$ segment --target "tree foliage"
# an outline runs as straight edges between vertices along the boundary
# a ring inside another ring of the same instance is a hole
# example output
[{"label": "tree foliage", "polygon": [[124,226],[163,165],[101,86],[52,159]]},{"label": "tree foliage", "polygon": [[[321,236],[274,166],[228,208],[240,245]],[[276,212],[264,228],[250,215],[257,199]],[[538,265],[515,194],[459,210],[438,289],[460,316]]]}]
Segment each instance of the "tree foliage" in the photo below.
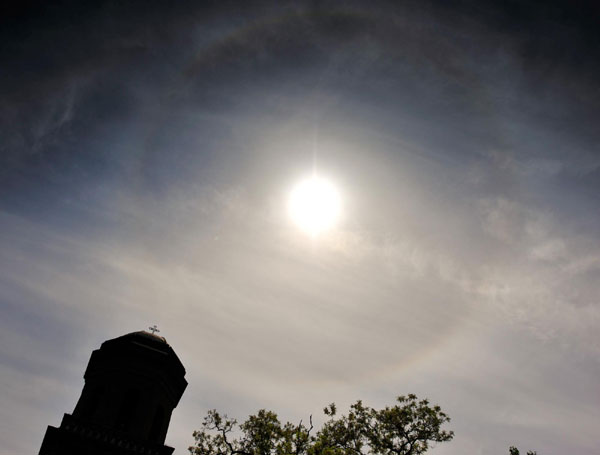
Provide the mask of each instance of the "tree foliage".
[{"label": "tree foliage", "polygon": [[338,416],[334,402],[323,410],[328,419],[319,431],[313,433],[312,415],[307,426],[302,421],[297,424],[280,422],[278,416],[271,411],[261,410],[240,424],[215,410],[210,410],[204,420],[201,430],[194,432],[195,444],[188,449],[192,455],[418,455],[426,452],[432,443],[448,441],[453,438],[453,431],[442,430],[442,426],[451,420],[437,405],[431,406],[428,400],[418,400],[416,395],[399,396],[395,405],[378,410],[364,405],[360,400],[351,406],[347,415]]},{"label": "tree foliage", "polygon": [[[518,449],[516,447],[512,446],[509,449],[509,455],[520,455],[520,453]],[[527,455],[537,455],[537,452],[535,451],[529,451],[528,450]]]}]

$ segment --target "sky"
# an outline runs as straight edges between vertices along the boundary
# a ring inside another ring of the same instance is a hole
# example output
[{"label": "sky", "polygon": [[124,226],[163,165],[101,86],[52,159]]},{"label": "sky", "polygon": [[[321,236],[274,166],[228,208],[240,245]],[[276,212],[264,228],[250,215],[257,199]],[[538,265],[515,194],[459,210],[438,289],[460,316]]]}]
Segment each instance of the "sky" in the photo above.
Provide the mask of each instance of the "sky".
[{"label": "sky", "polygon": [[[38,452],[47,425],[58,426],[63,414],[72,412],[80,393],[88,357],[103,341],[156,324],[186,366],[188,387],[172,417],[167,443],[184,455],[207,410],[215,408],[241,420],[261,408],[273,409],[283,420],[323,422],[322,407],[334,401],[342,412],[358,398],[374,408],[392,404],[396,396],[411,393],[430,399],[450,415],[455,438],[430,450],[437,455],[508,453],[510,444],[545,455],[597,454],[600,417],[600,249],[600,34],[596,22],[599,10],[585,3],[440,1],[150,2],[59,2],[39,7],[23,5],[4,11],[0,37],[0,452],[22,455]],[[290,221],[286,203],[294,183],[315,171],[338,187],[343,207],[338,225],[316,237],[308,236]]]}]

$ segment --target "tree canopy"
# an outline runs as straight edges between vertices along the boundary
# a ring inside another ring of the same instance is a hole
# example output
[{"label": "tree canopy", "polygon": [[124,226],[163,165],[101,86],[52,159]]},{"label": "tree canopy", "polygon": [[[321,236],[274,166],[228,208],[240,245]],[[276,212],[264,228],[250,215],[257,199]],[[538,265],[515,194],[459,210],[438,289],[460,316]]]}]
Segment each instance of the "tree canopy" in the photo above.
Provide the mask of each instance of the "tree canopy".
[{"label": "tree canopy", "polygon": [[[520,452],[516,447],[512,446],[509,449],[509,455],[520,455]],[[537,455],[537,452],[535,451],[529,451],[528,450],[527,455]]]},{"label": "tree canopy", "polygon": [[192,455],[418,455],[426,452],[432,443],[450,441],[454,434],[441,427],[451,419],[436,405],[431,405],[427,399],[419,400],[414,394],[399,396],[395,405],[378,410],[364,405],[361,400],[354,403],[347,414],[338,416],[336,405],[332,403],[325,408],[324,412],[328,419],[315,433],[311,415],[307,425],[301,421],[297,424],[288,422],[282,423],[273,411],[261,410],[240,424],[235,420],[214,410],[209,411],[200,430],[193,432],[195,444],[188,449]]}]

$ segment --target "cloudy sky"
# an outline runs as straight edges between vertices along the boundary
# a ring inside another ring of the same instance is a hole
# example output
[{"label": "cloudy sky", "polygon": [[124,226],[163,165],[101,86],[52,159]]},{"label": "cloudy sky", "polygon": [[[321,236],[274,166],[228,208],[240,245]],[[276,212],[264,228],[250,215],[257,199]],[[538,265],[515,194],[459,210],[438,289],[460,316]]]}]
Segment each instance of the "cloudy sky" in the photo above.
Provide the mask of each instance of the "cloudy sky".
[{"label": "cloudy sky", "polygon": [[[37,454],[47,425],[58,425],[64,412],[73,412],[89,356],[105,340],[157,324],[186,367],[189,385],[172,420],[167,442],[183,455],[208,408],[216,408],[240,419],[265,406],[289,421],[320,415],[322,407],[334,400],[342,410],[358,398],[375,407],[391,403],[397,395],[412,392],[438,403],[451,416],[455,439],[432,450],[437,455],[508,453],[509,444],[551,455],[597,453],[600,422],[600,184],[600,45],[596,9],[510,1],[501,7],[476,1],[440,2],[222,2],[192,3],[178,2],[101,2],[92,9],[78,3],[9,12],[0,31],[0,452],[9,455]],[[286,204],[293,183],[315,170],[335,183],[344,202],[338,226],[312,239],[290,222]]]}]

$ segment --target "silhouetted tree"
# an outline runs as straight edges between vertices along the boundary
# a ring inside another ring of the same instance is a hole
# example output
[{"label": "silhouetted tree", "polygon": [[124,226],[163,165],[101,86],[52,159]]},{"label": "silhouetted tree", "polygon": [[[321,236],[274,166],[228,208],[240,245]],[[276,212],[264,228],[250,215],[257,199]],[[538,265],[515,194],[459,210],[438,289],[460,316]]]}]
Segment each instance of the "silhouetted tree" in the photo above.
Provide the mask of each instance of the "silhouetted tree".
[{"label": "silhouetted tree", "polygon": [[[512,446],[509,449],[509,455],[520,455],[520,453],[518,449],[516,447]],[[528,450],[527,455],[537,455],[537,452],[535,451],[529,451]]]},{"label": "silhouetted tree", "polygon": [[276,414],[270,411],[261,410],[241,424],[214,410],[208,411],[201,430],[194,432],[195,445],[189,448],[191,455],[418,455],[424,453],[433,442],[451,441],[454,432],[442,430],[442,425],[451,420],[437,405],[431,406],[428,400],[418,400],[416,396],[412,395],[397,397],[397,404],[379,410],[368,407],[358,401],[351,406],[349,413],[338,417],[336,406],[332,403],[323,410],[329,418],[316,434],[311,434],[313,427],[311,415],[308,425],[303,424],[281,423]]}]

